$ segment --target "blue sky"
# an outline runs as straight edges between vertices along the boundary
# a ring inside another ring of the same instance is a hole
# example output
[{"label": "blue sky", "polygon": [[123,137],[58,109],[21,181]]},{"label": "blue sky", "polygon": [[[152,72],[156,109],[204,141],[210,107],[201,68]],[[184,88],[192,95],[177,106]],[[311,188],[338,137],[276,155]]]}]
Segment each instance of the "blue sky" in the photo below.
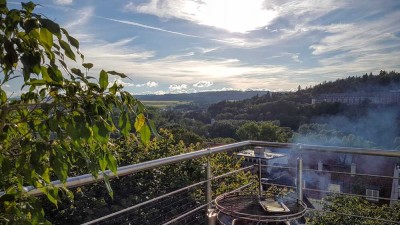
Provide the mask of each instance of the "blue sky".
[{"label": "blue sky", "polygon": [[[101,69],[114,70],[126,73],[132,79],[120,79],[114,80],[124,85],[126,90],[135,94],[152,94],[196,92],[213,90],[248,89],[280,91],[281,90],[296,90],[298,85],[305,87],[329,80],[372,72],[377,73],[381,70],[400,70],[400,0],[394,0],[213,0],[136,0],[132,1],[78,0],[35,1],[41,5],[36,11],[64,26],[81,44],[81,51],[85,56],[85,61],[94,63],[95,67],[92,72],[96,73]],[[18,91],[13,89],[15,84],[4,88],[9,92]],[[9,1],[9,7],[18,7],[16,2]]]}]

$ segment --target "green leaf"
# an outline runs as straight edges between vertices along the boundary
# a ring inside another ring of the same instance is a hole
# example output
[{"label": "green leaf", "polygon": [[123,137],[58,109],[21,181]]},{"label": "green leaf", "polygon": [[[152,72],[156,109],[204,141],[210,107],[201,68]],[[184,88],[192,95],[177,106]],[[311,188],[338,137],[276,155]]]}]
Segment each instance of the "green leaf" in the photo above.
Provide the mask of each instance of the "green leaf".
[{"label": "green leaf", "polygon": [[84,77],[84,75],[81,71],[81,70],[76,68],[72,68],[71,71],[73,73],[79,76],[80,77]]},{"label": "green leaf", "polygon": [[145,123],[146,119],[144,115],[141,113],[136,117],[134,125],[136,131],[139,132]]},{"label": "green leaf", "polygon": [[111,198],[113,198],[113,192],[112,188],[110,184],[109,178],[107,174],[104,174],[104,179],[106,187],[106,188],[108,191]]},{"label": "green leaf", "polygon": [[50,177],[50,173],[48,172],[50,172],[49,168],[46,168],[42,175],[41,175],[43,179],[46,183],[50,183],[51,182]]},{"label": "green leaf", "polygon": [[45,192],[45,193],[49,200],[51,202],[58,207],[58,205],[57,205],[59,197],[58,196],[58,188],[55,187],[47,188],[47,192]]},{"label": "green leaf", "polygon": [[29,33],[33,30],[38,28],[38,23],[37,19],[33,18],[26,20],[23,25],[24,29],[25,27],[25,32],[28,33]]},{"label": "green leaf", "polygon": [[95,139],[101,143],[106,144],[108,140],[108,130],[104,123],[105,122],[96,122],[93,127],[93,134]]},{"label": "green leaf", "polygon": [[79,43],[76,39],[71,36],[68,35],[67,38],[70,44],[76,48],[77,49],[79,49]]},{"label": "green leaf", "polygon": [[41,42],[48,51],[51,51],[51,47],[53,46],[53,36],[51,32],[47,29],[42,27],[40,30],[40,40]]},{"label": "green leaf", "polygon": [[68,176],[68,167],[67,162],[63,161],[61,157],[63,156],[61,154],[57,154],[53,160],[53,168],[54,172],[58,178],[62,183],[65,183]]},{"label": "green leaf", "polygon": [[47,71],[47,68],[43,66],[41,66],[41,70],[42,78],[47,82],[51,82],[53,81],[49,75]]},{"label": "green leaf", "polygon": [[145,124],[140,131],[140,137],[142,142],[147,145],[148,144],[150,140],[151,132],[149,126],[146,124]]},{"label": "green leaf", "polygon": [[100,72],[99,85],[100,83],[100,87],[103,91],[104,90],[107,88],[108,84],[108,73],[103,70]]},{"label": "green leaf", "polygon": [[90,69],[94,66],[92,63],[83,63],[82,66],[87,69],[89,70]]},{"label": "green leaf", "polygon": [[122,78],[126,78],[127,76],[123,73],[118,72],[114,71],[107,71],[109,74],[114,75],[120,76]]},{"label": "green leaf", "polygon": [[162,137],[161,136],[158,132],[154,123],[154,121],[150,120],[149,119],[148,123],[152,133],[156,136],[158,137]]},{"label": "green leaf", "polygon": [[128,136],[131,128],[131,125],[128,113],[125,111],[120,115],[119,122],[119,126],[121,130],[121,132],[124,136]]},{"label": "green leaf", "polygon": [[24,9],[29,13],[31,13],[34,9],[36,6],[37,5],[32,2],[27,2],[29,3],[21,3],[21,4],[23,8]]},{"label": "green leaf", "polygon": [[115,83],[109,88],[109,92],[113,95],[115,95],[117,91],[117,87],[118,87],[116,83]]},{"label": "green leaf", "polygon": [[101,171],[104,172],[107,166],[107,161],[106,156],[101,157],[99,159],[99,163]]},{"label": "green leaf", "polygon": [[47,29],[59,39],[61,38],[60,27],[59,25],[51,20],[43,18],[40,18],[39,20],[42,26],[43,27]]},{"label": "green leaf", "polygon": [[117,163],[115,158],[112,154],[108,153],[106,158],[108,167],[116,176],[117,173]]},{"label": "green leaf", "polygon": [[75,61],[76,58],[75,55],[71,49],[70,45],[66,42],[62,40],[59,40],[59,43],[61,47],[64,51],[66,56],[71,59]]},{"label": "green leaf", "polygon": [[5,104],[7,100],[7,95],[5,91],[0,88],[0,99],[1,103],[0,101],[1,104]]}]

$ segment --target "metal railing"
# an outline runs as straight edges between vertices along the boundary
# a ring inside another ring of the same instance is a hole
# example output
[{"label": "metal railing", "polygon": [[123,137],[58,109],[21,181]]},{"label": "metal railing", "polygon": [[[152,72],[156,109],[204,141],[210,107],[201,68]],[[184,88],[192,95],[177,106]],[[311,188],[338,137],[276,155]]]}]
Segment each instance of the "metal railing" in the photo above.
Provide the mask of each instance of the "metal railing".
[{"label": "metal railing", "polygon": [[[392,176],[383,176],[371,174],[358,174],[336,171],[304,169],[301,154],[306,151],[329,153],[338,153],[362,155],[374,156],[393,157],[400,159],[400,151],[376,149],[354,148],[312,145],[285,143],[281,143],[258,141],[251,141],[251,140],[215,147],[208,148],[193,152],[164,158],[121,167],[119,167],[116,175],[109,171],[104,171],[110,178],[118,176],[119,177],[176,163],[187,160],[203,157],[207,157],[206,174],[206,180],[196,183],[149,200],[97,219],[96,219],[85,224],[95,224],[112,217],[155,201],[191,188],[196,186],[205,184],[206,188],[205,197],[206,203],[181,215],[166,223],[169,224],[201,209],[212,207],[212,196],[211,183],[212,181],[241,171],[251,169],[247,167],[218,176],[212,178],[212,173],[209,159],[211,155],[254,146],[260,146],[295,151],[298,157],[297,162],[297,167],[273,166],[269,166],[284,169],[293,169],[297,171],[296,175],[297,179],[296,186],[281,185],[277,184],[275,186],[285,186],[296,189],[297,197],[299,200],[303,200],[303,191],[313,191],[330,192],[325,190],[312,189],[302,188],[303,180],[303,173],[309,171],[317,171],[323,173],[334,173],[346,175],[352,175],[370,177],[383,177],[389,179],[398,179],[398,177]],[[52,182],[53,185],[59,186],[64,185],[68,187],[76,187],[90,184],[103,179],[103,175],[101,172],[98,178],[94,178],[91,174],[87,174],[67,179],[67,183],[63,184],[59,181]],[[261,180],[261,168],[267,166],[262,164],[260,159],[258,165],[259,176],[259,194],[261,194],[262,181]],[[39,195],[43,193],[40,190],[33,187],[27,187],[26,189],[30,195]],[[367,197],[363,195],[357,195],[349,193],[339,193],[344,194]],[[381,198],[385,200],[392,200],[394,199]],[[395,223],[399,223],[396,221],[389,221]]]}]

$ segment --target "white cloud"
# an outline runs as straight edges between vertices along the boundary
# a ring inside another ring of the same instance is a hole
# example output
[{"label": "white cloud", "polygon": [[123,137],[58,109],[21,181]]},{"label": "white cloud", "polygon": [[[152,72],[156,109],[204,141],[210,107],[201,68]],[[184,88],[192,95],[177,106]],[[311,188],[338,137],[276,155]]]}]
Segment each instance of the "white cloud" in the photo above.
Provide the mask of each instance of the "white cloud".
[{"label": "white cloud", "polygon": [[63,26],[68,30],[71,30],[79,28],[84,25],[93,17],[94,13],[94,7],[86,7],[79,10],[75,11],[74,11],[72,19]]},{"label": "white cloud", "polygon": [[55,0],[54,3],[60,5],[71,5],[73,2],[73,0]]},{"label": "white cloud", "polygon": [[132,43],[135,38],[127,38],[129,39],[124,39],[111,43],[106,42],[102,41],[96,41],[98,42],[93,41],[83,46],[82,49],[85,55],[87,55],[89,59],[99,58],[103,58],[112,59],[113,61],[118,60],[145,60],[151,58],[155,56],[155,51],[144,51],[138,48],[130,47]]},{"label": "white cloud", "polygon": [[179,84],[171,84],[173,85],[169,85],[169,91],[172,93],[186,93],[187,91],[187,87],[189,87],[185,84],[177,85]]},{"label": "white cloud", "polygon": [[150,81],[146,83],[147,87],[157,87],[158,85],[158,83],[153,81]]},{"label": "white cloud", "polygon": [[138,5],[132,2],[128,3],[125,7],[126,10],[149,14],[155,15],[161,18],[177,18],[193,22],[199,24],[218,28],[233,32],[246,33],[250,31],[261,29],[271,23],[277,16],[277,12],[271,8],[267,8],[263,7],[263,0],[254,0],[250,1],[246,0],[237,0],[233,1],[227,0],[205,0],[201,1],[191,0],[150,0],[149,2]]},{"label": "white cloud", "polygon": [[118,77],[118,78],[111,79],[109,83],[109,86],[111,86],[115,83],[119,85],[121,85],[125,87],[135,87],[135,84],[133,83],[123,81],[122,78]]},{"label": "white cloud", "polygon": [[302,60],[300,60],[299,55],[301,54],[297,53],[293,53],[285,52],[278,55],[269,57],[266,59],[282,58],[289,58],[293,61],[298,63],[302,63]]},{"label": "white cloud", "polygon": [[200,81],[192,85],[195,87],[202,88],[204,88],[209,87],[213,85],[213,82],[209,81]]},{"label": "white cloud", "polygon": [[312,50],[314,55],[320,55],[328,53],[332,53],[340,51],[349,53],[358,53],[367,51],[382,50],[400,46],[398,37],[392,35],[392,32],[400,31],[400,25],[398,22],[398,18],[400,18],[400,11],[396,12],[385,16],[382,19],[355,24],[347,24],[341,29],[332,29],[333,27],[328,27],[326,30],[329,34],[318,43],[310,46],[311,51]]}]

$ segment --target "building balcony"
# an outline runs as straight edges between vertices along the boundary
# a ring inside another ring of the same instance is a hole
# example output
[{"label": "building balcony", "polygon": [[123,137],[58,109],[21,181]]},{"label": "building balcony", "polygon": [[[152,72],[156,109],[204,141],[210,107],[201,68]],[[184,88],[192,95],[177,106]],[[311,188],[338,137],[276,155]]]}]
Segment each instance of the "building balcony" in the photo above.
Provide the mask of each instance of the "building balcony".
[{"label": "building balcony", "polygon": [[[171,166],[197,159],[203,159],[202,170],[205,179],[173,190],[159,190],[159,196],[153,196],[145,201],[129,205],[125,208],[106,215],[99,213],[94,215],[95,219],[88,221],[81,221],[85,224],[207,224],[211,225],[224,224],[305,224],[305,217],[311,217],[316,213],[331,213],[346,217],[363,218],[387,224],[395,224],[399,222],[386,219],[328,211],[320,206],[326,196],[349,196],[358,197],[378,205],[395,205],[399,200],[399,191],[400,151],[308,145],[287,143],[277,143],[258,141],[244,141],[200,150],[188,153],[126,166],[118,168],[118,174],[106,171],[109,177],[121,177],[143,172],[150,173],[158,173],[157,177],[165,175],[158,169],[167,166]],[[243,167],[227,172],[213,171],[209,160],[218,153],[226,153],[230,157],[241,158]],[[252,182],[242,184],[223,193],[215,193],[217,189],[239,174],[249,176]],[[101,178],[93,178],[90,174],[69,178],[66,185],[70,187],[76,187],[89,185]],[[41,190],[33,189],[28,192],[33,195],[39,195]],[[60,185],[58,181],[54,181],[54,185]],[[346,160],[339,161],[345,156]]]}]

